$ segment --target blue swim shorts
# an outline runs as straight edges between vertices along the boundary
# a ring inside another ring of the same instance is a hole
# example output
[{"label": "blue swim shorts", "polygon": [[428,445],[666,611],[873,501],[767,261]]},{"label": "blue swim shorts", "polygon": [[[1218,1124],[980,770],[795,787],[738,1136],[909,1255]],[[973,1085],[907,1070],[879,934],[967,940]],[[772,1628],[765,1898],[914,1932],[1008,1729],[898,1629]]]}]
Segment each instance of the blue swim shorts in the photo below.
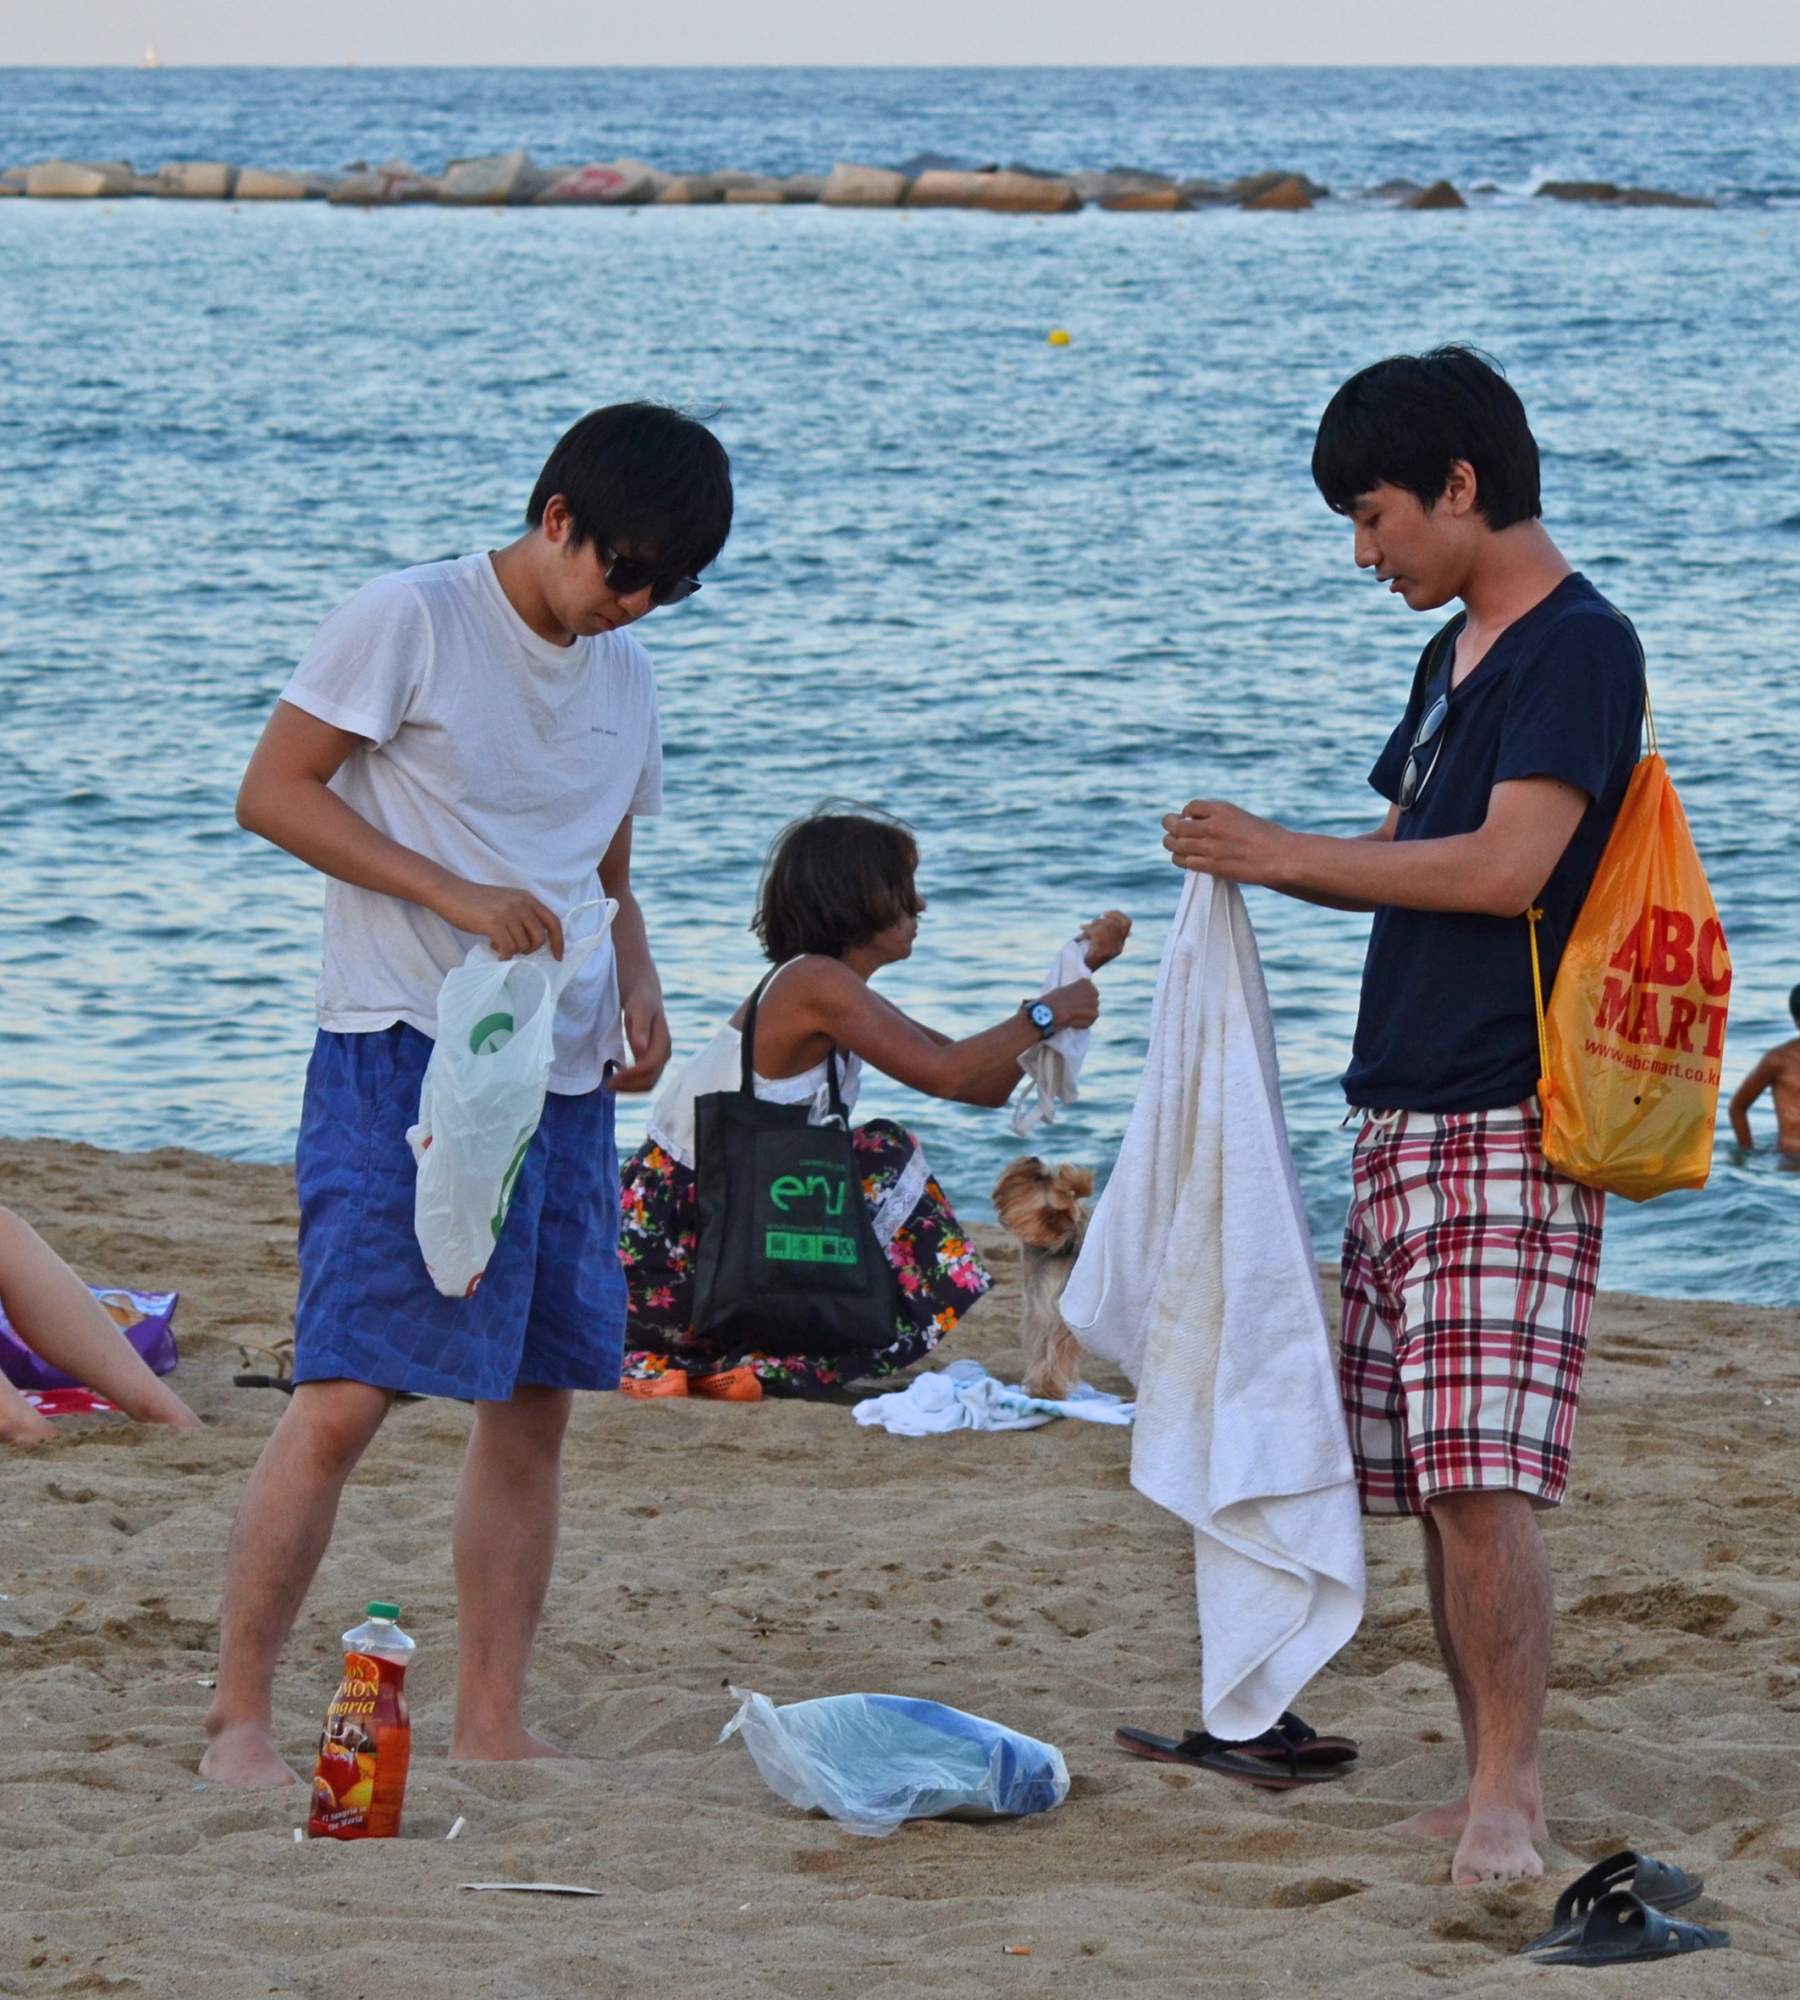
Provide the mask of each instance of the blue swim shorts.
[{"label": "blue swim shorts", "polygon": [[603,1088],[575,1096],[551,1094],[522,1168],[494,1255],[473,1299],[445,1298],[431,1284],[414,1232],[415,1165],[404,1134],[417,1118],[420,1087],[433,1042],[411,1025],[398,1023],[381,1032],[319,1033],[308,1069],[295,1165],[300,1212],[295,1381],[350,1379],[394,1391],[467,1400],[504,1401],[525,1384],[572,1390],[615,1390],[620,1376],[628,1289],[619,1258],[619,1191],[612,1094]]}]

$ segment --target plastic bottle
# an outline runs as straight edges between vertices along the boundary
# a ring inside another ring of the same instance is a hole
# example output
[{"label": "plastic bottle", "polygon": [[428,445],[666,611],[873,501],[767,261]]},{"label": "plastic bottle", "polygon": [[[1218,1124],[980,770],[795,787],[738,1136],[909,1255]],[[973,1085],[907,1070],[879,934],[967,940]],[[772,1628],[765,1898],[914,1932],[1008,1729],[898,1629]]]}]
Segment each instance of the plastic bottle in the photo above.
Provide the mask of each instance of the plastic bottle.
[{"label": "plastic bottle", "polygon": [[410,1721],[403,1683],[416,1643],[398,1627],[399,1606],[371,1601],[366,1622],[342,1634],[345,1651],[343,1678],[326,1715],[315,1770],[308,1833],[313,1837],[349,1839],[397,1836],[410,1754]]}]

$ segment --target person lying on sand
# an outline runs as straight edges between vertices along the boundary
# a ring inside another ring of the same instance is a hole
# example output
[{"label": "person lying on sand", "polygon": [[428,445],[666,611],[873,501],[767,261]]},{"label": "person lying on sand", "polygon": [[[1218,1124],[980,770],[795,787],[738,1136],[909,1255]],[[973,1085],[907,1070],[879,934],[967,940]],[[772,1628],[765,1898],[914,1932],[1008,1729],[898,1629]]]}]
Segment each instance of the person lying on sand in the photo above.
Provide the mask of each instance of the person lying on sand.
[{"label": "person lying on sand", "polygon": [[[17,1335],[34,1352],[137,1420],[190,1430],[201,1428],[199,1418],[148,1366],[80,1278],[30,1226],[10,1211],[0,1207],[0,1304]],[[5,1377],[0,1377],[0,1443],[27,1444],[42,1442],[54,1436],[54,1428]]]},{"label": "person lying on sand", "polygon": [[[928,1097],[1001,1106],[1021,1081],[1020,1056],[1060,1028],[1089,1026],[1099,1015],[1098,991],[1087,978],[1027,1000],[995,1026],[956,1042],[910,1018],[870,989],[875,973],[910,956],[926,905],[914,882],[919,853],[911,831],[898,821],[864,812],[823,810],[785,827],[771,848],[753,927],[775,971],[762,992],[755,1025],[752,1084],[759,1099],[812,1104],[811,1123],[829,1114],[828,1059],[836,1050],[843,1104],[853,1110],[865,1062]],[[621,1248],[630,1298],[624,1391],[642,1396],[692,1393],[728,1401],[816,1395],[852,1380],[892,1375],[932,1351],[992,1282],[935,1178],[925,1178],[905,1212],[889,1215],[888,1255],[900,1285],[891,1346],[854,1357],[804,1352],[774,1324],[760,1340],[723,1343],[693,1333],[696,1246],[695,1099],[705,1092],[738,1088],[745,1003],[664,1090],[653,1108],[646,1140],[623,1168]],[[864,1191],[873,1218],[888,1212],[919,1151],[914,1135],[896,1122],[876,1118],[853,1131]],[[1121,913],[1111,912],[1083,929],[1090,970],[1119,955],[1131,925]]]},{"label": "person lying on sand", "polygon": [[[1800,1162],[1800,1038],[1779,1045],[1764,1055],[1744,1079],[1730,1101],[1729,1115],[1736,1142],[1746,1151],[1756,1150],[1748,1115],[1750,1109],[1765,1091],[1772,1091],[1776,1118],[1778,1152],[1790,1159]],[[1789,1007],[1796,1024],[1800,1028],[1800,984],[1790,994]]]},{"label": "person lying on sand", "polygon": [[1351,839],[1292,831],[1218,800],[1196,800],[1163,823],[1177,865],[1342,910],[1373,912],[1346,1098],[1361,1118],[1343,1255],[1340,1378],[1364,1514],[1419,1517],[1433,1624],[1463,1727],[1468,1785],[1460,1797],[1402,1824],[1456,1842],[1451,1876],[1459,1885],[1542,1875],[1534,1842],[1547,1837],[1537,1747],[1547,1689],[1552,1610],[1550,1569],[1536,1514],[1564,1497],[1600,1250],[1605,1197],[1553,1171],[1543,1160],[1537,1034],[1524,911],[1541,905],[1547,991],[1635,768],[1645,696],[1640,649],[1628,624],[1563,557],[1541,524],[1538,450],[1517,392],[1473,350],[1452,348],[1375,363],[1337,391],[1318,426],[1312,472],[1327,504],[1354,524],[1353,558],[1417,612],[1464,606],[1423,651],[1407,707],[1369,776],[1388,808],[1382,823]]}]

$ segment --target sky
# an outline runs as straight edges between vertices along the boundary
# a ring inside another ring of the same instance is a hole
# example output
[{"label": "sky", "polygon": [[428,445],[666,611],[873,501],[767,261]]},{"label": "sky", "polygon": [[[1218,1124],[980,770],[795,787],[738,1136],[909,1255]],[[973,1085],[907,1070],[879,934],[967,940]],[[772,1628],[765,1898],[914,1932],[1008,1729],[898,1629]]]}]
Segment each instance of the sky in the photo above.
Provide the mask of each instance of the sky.
[{"label": "sky", "polygon": [[909,0],[887,7],[861,0],[661,0],[647,8],[607,6],[600,0],[532,0],[513,8],[488,0],[310,0],[298,8],[232,0],[0,0],[0,64],[131,64],[151,40],[164,64],[530,64],[535,65],[790,64],[1668,63],[1800,63],[1800,0],[1382,0],[1284,0],[1266,9],[1210,0]]}]

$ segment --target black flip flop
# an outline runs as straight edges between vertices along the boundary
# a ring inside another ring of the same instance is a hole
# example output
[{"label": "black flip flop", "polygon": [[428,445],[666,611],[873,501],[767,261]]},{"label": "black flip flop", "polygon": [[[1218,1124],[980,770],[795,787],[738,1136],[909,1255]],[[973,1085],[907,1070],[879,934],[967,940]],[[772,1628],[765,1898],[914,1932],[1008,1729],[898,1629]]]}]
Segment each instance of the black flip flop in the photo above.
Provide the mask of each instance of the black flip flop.
[{"label": "black flip flop", "polygon": [[1284,1712],[1275,1726],[1255,1739],[1230,1746],[1235,1753],[1285,1763],[1291,1771],[1299,1765],[1343,1766],[1353,1763],[1359,1758],[1359,1746],[1354,1740],[1340,1736],[1322,1736],[1301,1718],[1290,1712]]},{"label": "black flip flop", "polygon": [[1612,1890],[1625,1890],[1654,1910],[1666,1913],[1689,1905],[1704,1892],[1703,1878],[1632,1851],[1622,1851],[1598,1862],[1560,1894],[1554,1907],[1552,1927],[1519,1949],[1530,1954],[1575,1941],[1581,1936],[1587,1916]]},{"label": "black flip flop", "polygon": [[1280,1724],[1257,1738],[1235,1744],[1198,1729],[1176,1740],[1126,1726],[1115,1730],[1115,1742],[1137,1756],[1214,1772],[1264,1789],[1285,1790],[1340,1778],[1357,1756],[1356,1746],[1345,1738],[1321,1738],[1297,1717],[1284,1714]]},{"label": "black flip flop", "polygon": [[1534,1963],[1546,1965],[1601,1966],[1666,1959],[1730,1945],[1728,1932],[1669,1918],[1626,1889],[1608,1893],[1589,1911],[1574,1947],[1534,1958]]}]

